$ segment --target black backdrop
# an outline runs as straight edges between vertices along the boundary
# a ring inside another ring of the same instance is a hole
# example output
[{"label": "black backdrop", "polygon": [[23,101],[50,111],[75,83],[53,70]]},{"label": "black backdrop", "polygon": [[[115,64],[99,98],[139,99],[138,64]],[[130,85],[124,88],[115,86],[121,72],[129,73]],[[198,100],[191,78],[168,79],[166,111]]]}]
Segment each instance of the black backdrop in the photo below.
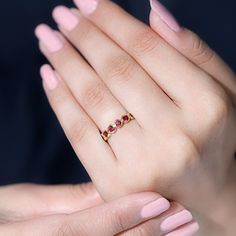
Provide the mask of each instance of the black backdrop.
[{"label": "black backdrop", "polygon": [[[53,7],[59,4],[72,5],[71,0],[23,0],[7,1],[3,0],[0,7],[1,11],[0,16],[0,184],[6,184],[19,182],[54,183],[74,183],[88,180],[88,176],[74,154],[48,104],[42,89],[38,71],[41,64],[45,62],[37,47],[37,42],[33,33],[35,26],[39,23],[44,22],[54,25],[50,14]],[[165,3],[183,25],[192,29],[208,42],[235,70],[236,66],[236,48],[234,44],[236,40],[236,0],[199,0],[195,1],[183,0],[164,0],[161,2]],[[116,0],[119,4],[141,20],[148,22],[149,6],[148,0]]]}]

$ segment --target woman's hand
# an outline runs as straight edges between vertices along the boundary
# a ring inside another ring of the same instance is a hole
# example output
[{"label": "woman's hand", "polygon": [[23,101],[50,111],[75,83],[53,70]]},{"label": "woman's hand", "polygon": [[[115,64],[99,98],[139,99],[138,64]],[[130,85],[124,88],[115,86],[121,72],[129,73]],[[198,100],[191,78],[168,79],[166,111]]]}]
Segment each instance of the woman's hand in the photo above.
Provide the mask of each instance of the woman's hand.
[{"label": "woman's hand", "polygon": [[62,214],[68,214],[79,211],[84,209],[93,207],[103,203],[103,201],[92,183],[87,184],[73,185],[66,185],[50,186],[27,184],[19,184],[0,187],[0,224],[10,223],[29,220],[35,218],[49,215]]},{"label": "woman's hand", "polygon": [[236,104],[236,80],[235,74],[215,52],[200,38],[196,34],[192,32],[187,29],[180,27],[177,22],[174,18],[168,11],[165,7],[155,0],[150,0],[152,9],[150,15],[150,24],[153,30],[157,32],[163,39],[176,49],[183,55],[210,75],[221,84],[228,93],[235,104]]},{"label": "woman's hand", "polygon": [[[159,236],[164,235],[159,228],[169,226],[173,229],[179,226],[178,230],[172,233],[183,233],[196,232],[198,226],[195,222],[191,221],[191,214],[178,204],[174,202],[170,203],[159,195],[155,193],[143,193],[127,196],[118,200],[105,204],[92,184],[56,186],[51,186],[25,185],[13,185],[0,188],[0,235],[9,236],[15,235],[20,236],[38,235],[42,236],[70,236],[74,235],[78,236],[111,236],[117,234],[125,236],[132,235],[139,235],[148,236],[152,235]],[[171,224],[171,218],[167,218],[177,213],[177,221]],[[177,212],[181,211],[182,215]]]},{"label": "woman's hand", "polygon": [[[64,130],[80,159],[88,171],[103,197],[107,200],[138,191],[159,191],[167,197],[179,201],[210,220],[212,224],[216,224],[226,233],[221,216],[231,221],[235,210],[226,208],[222,201],[234,202],[236,193],[231,193],[234,185],[235,167],[234,155],[236,147],[236,121],[232,93],[228,93],[226,86],[229,80],[234,84],[232,78],[216,77],[212,67],[218,71],[220,66],[221,74],[235,76],[218,57],[211,61],[211,70],[209,71],[186,58],[183,52],[179,52],[171,46],[152,30],[126,13],[111,1],[80,0],[76,2],[80,8],[81,12],[63,7],[56,8],[53,15],[66,39],[60,34],[51,30],[48,26],[42,25],[37,28],[36,34],[40,40],[40,48],[55,68],[56,73],[48,66],[44,66],[41,71],[46,92],[50,102],[61,123]],[[111,137],[106,144],[102,139],[98,130],[103,131],[118,118],[129,111],[136,119],[126,125]],[[235,93],[234,86],[228,86]],[[78,49],[82,55],[78,54],[74,47]]]}]

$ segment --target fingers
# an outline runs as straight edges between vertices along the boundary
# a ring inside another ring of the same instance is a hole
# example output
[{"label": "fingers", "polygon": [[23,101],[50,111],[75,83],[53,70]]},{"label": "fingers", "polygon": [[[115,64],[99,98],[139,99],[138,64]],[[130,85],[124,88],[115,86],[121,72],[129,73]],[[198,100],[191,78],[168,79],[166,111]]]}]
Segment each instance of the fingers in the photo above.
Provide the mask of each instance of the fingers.
[{"label": "fingers", "polygon": [[156,193],[140,193],[124,197],[114,201],[102,205],[69,215],[57,215],[40,218],[22,223],[8,224],[0,226],[0,233],[5,236],[12,235],[26,236],[27,235],[37,235],[58,236],[62,235],[67,236],[75,235],[88,236],[99,235],[97,236],[126,235],[140,235],[156,235],[176,235],[178,234],[168,234],[171,232],[175,232],[177,230],[183,233],[185,231],[186,235],[191,235],[198,230],[198,224],[193,221],[191,213],[183,209],[183,207],[177,204],[171,206],[169,202]]},{"label": "fingers", "polygon": [[125,197],[103,205],[85,210],[80,212],[69,215],[62,215],[46,217],[33,220],[19,224],[7,225],[0,226],[0,230],[1,234],[6,236],[11,235],[17,235],[21,236],[30,235],[40,235],[57,236],[61,235],[68,236],[74,235],[89,236],[89,235],[108,236],[114,235],[133,227],[144,221],[157,216],[166,211],[170,206],[169,202],[158,194],[152,193],[142,193]]},{"label": "fingers", "polygon": [[[110,169],[113,170],[115,162],[115,157],[109,145],[106,144],[101,137],[97,127],[95,125],[76,101],[64,83],[59,77],[52,69],[50,66],[46,65],[41,68],[41,75],[43,79],[45,91],[47,95],[48,99],[56,114],[63,128],[75,151],[78,156],[89,173],[93,173],[92,177],[93,175],[97,180],[96,176],[99,175],[100,176],[101,171],[106,171],[108,174]],[[93,163],[98,163],[95,165],[91,165],[91,161]],[[109,165],[109,169],[107,168]]]},{"label": "fingers", "polygon": [[[80,105],[102,132],[108,129],[108,126],[114,124],[115,120],[119,119],[129,112],[113,95],[97,74],[68,42],[64,39],[62,35],[59,35],[46,25],[39,25],[36,30],[36,34],[40,41],[41,49],[44,54],[52,64],[57,72],[58,72],[70,91],[72,92],[73,96]],[[125,142],[124,137],[133,139],[132,137],[136,136],[137,137],[141,135],[141,129],[136,119],[134,120],[128,125],[118,131],[109,141],[115,153],[119,148],[115,145],[121,141]],[[58,39],[62,46],[55,51],[51,51],[51,43],[53,46]],[[51,42],[49,39],[55,39]],[[61,116],[65,117],[62,112]]]},{"label": "fingers", "polygon": [[[87,220],[88,216],[93,215],[90,217],[92,226],[87,231],[87,235],[99,235],[108,236],[117,234],[133,227],[151,218],[159,216],[164,212],[168,210],[170,206],[169,202],[158,194],[150,193],[140,193],[121,198],[112,202],[106,204],[95,209],[91,209],[85,212],[81,212],[79,219],[80,222],[83,226]],[[106,222],[106,224],[103,223]]]},{"label": "fingers", "polygon": [[[191,236],[195,235],[195,233],[199,231],[199,225],[197,222],[193,221],[190,222],[182,225],[172,231],[168,233],[164,233],[160,228],[160,220],[159,218],[155,218],[153,219],[152,219],[139,225],[138,226],[120,234],[118,235],[121,236],[131,236],[135,235],[150,236]],[[179,213],[175,214],[178,215]]]},{"label": "fingers", "polygon": [[[81,0],[74,0],[82,13],[112,39],[122,48],[130,54],[148,73],[155,81],[174,101],[180,105],[185,105],[190,106],[189,101],[194,101],[199,91],[209,91],[209,89],[215,85],[209,75],[205,73],[193,64],[156,34],[147,26],[130,16],[115,4],[110,1],[103,1],[89,0],[85,1]],[[107,19],[113,19],[108,21]]]},{"label": "fingers", "polygon": [[[164,236],[178,235],[177,233],[179,232],[179,235],[188,235],[190,236],[197,232],[199,228],[198,222],[194,221],[192,214],[182,206],[179,204],[175,202],[171,202],[171,205],[169,209],[165,212],[159,216],[152,219],[143,223],[142,223],[136,227],[120,234],[118,235],[123,236],[138,235],[157,236],[166,235]],[[188,234],[186,233],[184,232],[188,232]]]},{"label": "fingers", "polygon": [[185,225],[180,227],[172,232],[169,233],[164,236],[172,236],[187,235],[192,236],[199,231],[199,226],[197,222],[193,222],[189,223]]},{"label": "fingers", "polygon": [[[64,40],[63,37],[51,30],[48,26],[44,25],[39,25],[36,29],[36,34],[40,41],[43,46],[41,48],[44,54],[48,59],[55,69],[61,76],[74,96],[98,126],[101,130],[105,130],[108,124],[110,124],[115,118],[120,117],[126,113],[126,111],[118,101],[114,97],[107,88],[94,71],[77,52],[73,48],[73,47]],[[55,46],[55,41],[60,41],[60,47],[56,51],[52,50],[52,46]],[[50,38],[55,39],[50,42]]]},{"label": "fingers", "polygon": [[180,27],[177,22],[169,12],[159,2],[155,0],[151,0],[151,4],[152,8],[150,15],[150,24],[153,30],[155,31],[172,46],[176,49],[182,54],[202,69],[208,73],[216,79],[229,93],[236,103],[236,89],[235,74],[213,50],[201,39],[194,33],[186,29]]},{"label": "fingers", "polygon": [[[145,71],[137,64],[135,60],[124,51],[99,29],[84,17],[82,17],[76,9],[72,11],[65,7],[59,6],[54,9],[53,16],[59,27],[73,45],[74,44],[99,75],[102,80],[104,81],[111,91],[127,110],[133,114],[138,122],[142,126],[151,120],[149,115],[150,112],[163,113],[161,110],[166,110],[169,105],[174,105],[170,99],[164,93],[153,81]],[[65,19],[68,19],[64,16],[69,16],[76,17],[78,23],[72,30],[66,23]],[[142,109],[144,106],[146,109]]]},{"label": "fingers", "polygon": [[63,213],[68,213],[67,214],[95,206],[103,202],[100,196],[96,190],[93,184],[89,183],[90,184],[72,185],[50,186],[23,184],[6,186],[0,188],[0,223],[6,223],[25,220],[41,216]]}]

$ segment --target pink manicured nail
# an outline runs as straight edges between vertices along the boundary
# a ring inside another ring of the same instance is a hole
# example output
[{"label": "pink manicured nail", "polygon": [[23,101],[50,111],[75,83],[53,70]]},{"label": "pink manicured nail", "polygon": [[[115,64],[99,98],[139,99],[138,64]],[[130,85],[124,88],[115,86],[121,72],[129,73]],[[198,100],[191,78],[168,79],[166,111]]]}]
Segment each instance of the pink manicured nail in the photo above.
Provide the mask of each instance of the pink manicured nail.
[{"label": "pink manicured nail", "polygon": [[57,6],[53,11],[53,17],[56,22],[67,30],[70,31],[72,30],[78,25],[79,21],[78,19],[67,7],[63,6]]},{"label": "pink manicured nail", "polygon": [[193,236],[197,231],[198,233],[199,228],[199,224],[196,222],[193,223],[188,225],[184,227],[174,231],[170,233],[165,235],[166,236]]},{"label": "pink manicured nail", "polygon": [[177,21],[171,13],[167,10],[165,6],[161,4],[158,0],[150,0],[151,7],[154,12],[170,27],[173,31],[178,32],[181,28]]},{"label": "pink manicured nail", "polygon": [[164,198],[160,198],[156,200],[151,202],[145,206],[144,207],[141,212],[141,217],[144,218],[151,218],[157,216],[161,214],[170,208],[170,204],[169,201]]},{"label": "pink manicured nail", "polygon": [[75,3],[84,15],[89,15],[95,11],[97,7],[98,3],[98,0],[74,0]]},{"label": "pink manicured nail", "polygon": [[50,52],[56,52],[60,50],[63,46],[63,43],[56,33],[48,26],[43,24],[40,25],[36,27],[35,33],[39,40],[43,42],[43,43],[47,48]]},{"label": "pink manicured nail", "polygon": [[40,73],[42,78],[45,82],[47,87],[51,90],[53,90],[57,87],[58,83],[58,80],[56,76],[54,71],[53,70],[50,65],[43,65],[40,70]]},{"label": "pink manicured nail", "polygon": [[162,222],[160,226],[161,230],[165,232],[167,231],[171,231],[179,227],[180,226],[192,221],[193,217],[191,213],[189,211],[185,210],[182,211],[177,213],[167,218]]}]

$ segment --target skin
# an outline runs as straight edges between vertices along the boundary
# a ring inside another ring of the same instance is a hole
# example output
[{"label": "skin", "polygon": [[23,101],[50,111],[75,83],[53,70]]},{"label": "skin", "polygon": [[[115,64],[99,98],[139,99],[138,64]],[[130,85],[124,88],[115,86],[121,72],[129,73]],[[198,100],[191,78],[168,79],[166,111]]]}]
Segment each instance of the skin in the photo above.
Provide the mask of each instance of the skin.
[{"label": "skin", "polygon": [[[136,20],[110,1],[101,1],[95,12],[85,17],[77,10],[72,11],[80,20],[79,26],[70,32],[59,26],[61,32],[60,36],[64,42],[64,47],[56,53],[50,53],[41,41],[40,48],[55,69],[59,85],[51,91],[44,82],[44,87],[50,103],[75,151],[87,170],[103,198],[107,201],[139,191],[158,191],[169,199],[174,199],[190,209],[201,223],[202,229],[199,235],[231,235],[234,230],[235,215],[234,200],[236,196],[235,183],[236,166],[234,156],[236,148],[236,131],[235,96],[236,92],[235,75],[221,59],[193,33],[183,28],[178,33],[159,27],[157,19],[151,14],[151,28]],[[120,130],[106,144],[101,138],[98,130],[103,130],[123,114],[130,111],[136,119]],[[71,44],[75,46],[84,57],[80,56]],[[83,57],[89,62],[89,66]],[[126,27],[116,27],[121,25]],[[93,144],[91,149],[91,139]]]},{"label": "skin", "polygon": [[160,223],[169,216],[174,214],[184,209],[180,204],[172,202],[170,207],[167,211],[156,217],[152,218],[142,218],[140,214],[141,210],[146,204],[162,197],[158,194],[154,193],[140,193],[127,196],[108,203],[104,202],[96,190],[93,184],[89,184],[75,185],[50,186],[32,185],[26,184],[6,186],[0,188],[0,234],[6,236],[18,235],[19,236],[37,235],[54,236],[69,236],[78,235],[82,236],[95,235],[109,236],[114,235],[126,236],[133,235],[150,235],[156,236],[165,235],[160,230]]}]

